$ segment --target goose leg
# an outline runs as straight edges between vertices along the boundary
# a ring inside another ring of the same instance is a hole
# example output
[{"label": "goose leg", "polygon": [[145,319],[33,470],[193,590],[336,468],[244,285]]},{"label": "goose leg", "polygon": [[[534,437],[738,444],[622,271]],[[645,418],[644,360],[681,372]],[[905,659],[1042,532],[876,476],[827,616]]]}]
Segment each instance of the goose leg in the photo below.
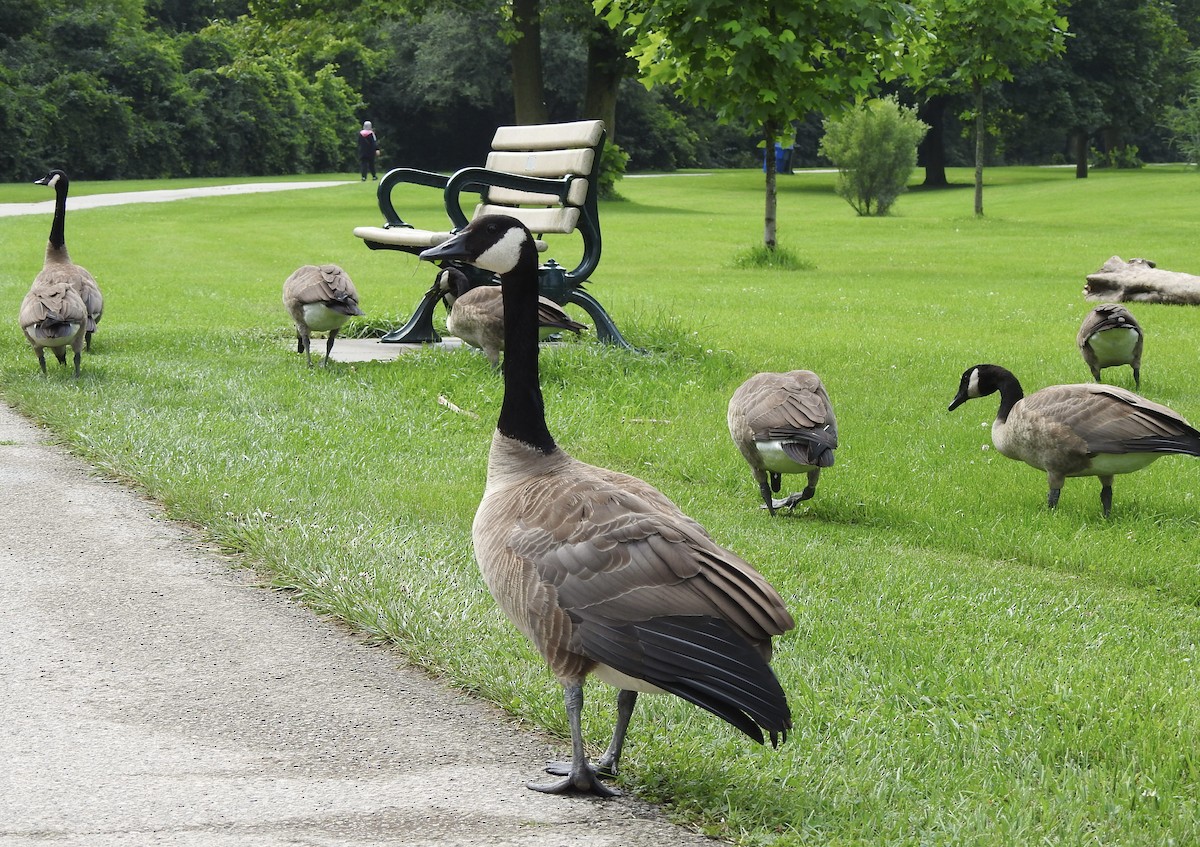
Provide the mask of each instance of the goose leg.
[{"label": "goose leg", "polygon": [[1100,497],[1103,511],[1103,517],[1109,518],[1112,504],[1112,485],[1113,477],[1111,476],[1103,476],[1099,478],[1102,486]]},{"label": "goose leg", "polygon": [[328,365],[336,336],[338,332],[338,328],[335,328],[329,331],[327,341],[325,357],[322,363],[324,367]]},{"label": "goose leg", "polygon": [[44,349],[39,347],[35,351],[39,360],[40,370],[43,376],[47,375],[47,370]]},{"label": "goose leg", "polygon": [[1048,508],[1053,509],[1057,506],[1065,478],[1062,474],[1050,473],[1048,477],[1049,488],[1047,502]]},{"label": "goose leg", "polygon": [[1135,381],[1135,388],[1140,388],[1140,367],[1132,367],[1133,374]]},{"label": "goose leg", "polygon": [[819,469],[808,472],[807,477],[808,484],[802,491],[774,501],[774,509],[784,508],[793,509],[799,503],[812,498],[814,495],[820,473]]},{"label": "goose leg", "polygon": [[760,493],[764,503],[763,508],[767,509],[772,516],[776,507],[776,503],[768,484],[764,478],[760,483]]},{"label": "goose leg", "polygon": [[77,347],[74,351],[73,361],[74,369],[74,378],[78,381],[81,371],[81,364],[82,352],[81,347]]},{"label": "goose leg", "polygon": [[[617,716],[612,739],[608,748],[591,769],[599,777],[608,779],[615,778],[618,773],[619,761],[638,695],[637,691],[621,689],[617,699]],[[570,763],[554,762],[545,767],[547,772],[556,775],[564,776],[569,773]]]},{"label": "goose leg", "polygon": [[302,334],[297,330],[297,353],[304,353],[304,342]]},{"label": "goose leg", "polygon": [[564,701],[572,738],[572,760],[567,774],[563,779],[549,783],[528,783],[529,788],[540,792],[558,794],[573,791],[592,792],[602,797],[616,796],[620,793],[602,784],[587,760],[581,731],[581,715],[583,703],[583,689],[581,683],[564,686]]}]

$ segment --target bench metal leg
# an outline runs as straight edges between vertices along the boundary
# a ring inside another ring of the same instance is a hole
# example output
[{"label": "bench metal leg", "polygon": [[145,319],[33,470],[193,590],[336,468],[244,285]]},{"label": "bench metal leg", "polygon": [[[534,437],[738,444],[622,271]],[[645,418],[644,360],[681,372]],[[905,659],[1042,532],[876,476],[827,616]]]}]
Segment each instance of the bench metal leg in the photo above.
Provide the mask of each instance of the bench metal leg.
[{"label": "bench metal leg", "polygon": [[579,288],[573,288],[565,298],[565,302],[573,303],[579,306],[593,319],[598,340],[604,343],[608,343],[632,350],[638,350],[626,341],[602,305],[587,292]]},{"label": "bench metal leg", "polygon": [[435,343],[441,341],[441,337],[434,328],[432,321],[435,308],[442,298],[442,294],[435,287],[428,291],[409,320],[401,327],[391,331],[380,338],[380,343]]}]

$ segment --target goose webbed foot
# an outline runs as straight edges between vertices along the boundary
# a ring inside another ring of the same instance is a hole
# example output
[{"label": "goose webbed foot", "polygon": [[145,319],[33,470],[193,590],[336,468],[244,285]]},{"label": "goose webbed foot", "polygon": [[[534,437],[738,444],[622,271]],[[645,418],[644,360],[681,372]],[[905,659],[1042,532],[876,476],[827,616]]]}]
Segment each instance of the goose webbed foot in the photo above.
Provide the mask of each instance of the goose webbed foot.
[{"label": "goose webbed foot", "polygon": [[1055,509],[1059,500],[1061,492],[1061,488],[1052,488],[1049,489],[1047,500],[1047,505],[1049,509]]},{"label": "goose webbed foot", "polygon": [[786,508],[793,511],[797,504],[812,498],[815,493],[815,486],[808,486],[800,492],[791,494],[784,498],[774,499],[772,503],[773,509],[779,509]]},{"label": "goose webbed foot", "polygon": [[[527,787],[538,792],[552,794],[565,794],[574,792],[595,794],[596,796],[606,798],[620,796],[621,792],[606,785],[600,780],[595,770],[586,762],[581,770],[575,772],[573,766],[567,766],[569,773],[561,779],[553,782],[545,783],[527,783]],[[553,763],[565,765],[567,763]]]}]

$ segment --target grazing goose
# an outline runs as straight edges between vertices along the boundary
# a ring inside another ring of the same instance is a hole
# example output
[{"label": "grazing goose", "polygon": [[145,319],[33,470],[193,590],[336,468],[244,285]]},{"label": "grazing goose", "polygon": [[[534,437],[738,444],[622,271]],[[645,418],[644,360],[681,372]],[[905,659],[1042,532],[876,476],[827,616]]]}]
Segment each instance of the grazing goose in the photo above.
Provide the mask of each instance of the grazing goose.
[{"label": "grazing goose", "polygon": [[[615,775],[638,692],[670,692],[719,716],[761,744],[765,731],[774,745],[793,726],[785,695],[769,664],[772,639],[795,626],[778,593],[747,562],[720,546],[658,490],[638,478],[583,463],[560,450],[547,428],[538,370],[537,259],[532,235],[519,221],[507,216],[489,215],[478,218],[448,241],[421,254],[422,259],[461,259],[501,275],[505,316],[504,397],[489,456],[486,487],[473,524],[474,549],[483,577],[503,612],[536,646],[563,687],[572,740],[572,761],[546,769],[564,778],[528,787],[551,794],[577,790],[607,796],[617,793],[599,780]],[[594,766],[587,761],[580,725],[584,681],[589,672],[620,689],[613,742]]]},{"label": "grazing goose", "polygon": [[337,333],[350,317],[365,314],[358,306],[358,292],[348,276],[338,265],[326,264],[320,266],[308,265],[300,267],[288,277],[283,286],[283,303],[295,323],[298,342],[296,351],[305,353],[310,368],[312,364],[310,348],[312,331],[328,333],[326,352],[322,364],[327,366]]},{"label": "grazing goose", "polygon": [[1172,410],[1119,387],[1091,384],[1049,386],[1025,398],[1020,384],[1012,373],[997,365],[981,364],[964,371],[957,394],[949,407],[951,411],[969,399],[1000,393],[1000,407],[992,428],[992,439],[997,451],[1010,458],[1017,459],[1048,473],[1048,507],[1055,508],[1066,477],[1095,476],[1100,478],[1102,511],[1107,518],[1111,511],[1113,475],[1138,471],[1166,453],[1200,456],[1200,433]]},{"label": "grazing goose", "polygon": [[1077,336],[1077,343],[1083,357],[1096,381],[1101,381],[1101,369],[1107,367],[1131,365],[1136,387],[1140,387],[1140,366],[1144,335],[1139,323],[1125,307],[1118,304],[1103,304],[1096,307],[1085,317]]},{"label": "grazing goose", "polygon": [[[786,373],[760,373],[751,377],[736,390],[729,402],[727,420],[732,439],[750,466],[767,510],[772,514],[780,508],[794,509],[796,504],[813,497],[822,468],[834,465],[834,451],[838,445],[836,421],[830,400],[818,376],[809,370],[796,370]],[[801,492],[779,499],[772,498],[772,492],[779,493],[782,473],[807,473],[807,485]]]},{"label": "grazing goose", "polygon": [[[499,354],[504,348],[504,312],[500,286],[488,285],[472,286],[465,273],[451,265],[438,272],[437,283],[450,310],[447,320],[447,330],[471,346],[482,350],[494,367],[499,368]],[[560,330],[568,330],[578,334],[588,327],[575,321],[556,303],[548,298],[538,296],[538,319],[541,338]]]},{"label": "grazing goose", "polygon": [[40,273],[23,300],[19,314],[19,324],[38,358],[41,372],[46,375],[45,348],[51,348],[60,364],[65,364],[67,346],[74,350],[74,375],[77,380],[80,375],[81,356],[88,316],[83,300],[70,284],[64,280],[44,279]]},{"label": "grazing goose", "polygon": [[90,351],[92,337],[102,316],[104,306],[101,291],[93,276],[84,268],[72,262],[65,243],[65,225],[66,203],[69,187],[68,175],[61,170],[55,169],[33,183],[54,188],[56,193],[55,209],[43,266],[38,279],[48,282],[67,282],[74,288],[83,301],[87,311],[87,322],[84,339],[86,349]]}]

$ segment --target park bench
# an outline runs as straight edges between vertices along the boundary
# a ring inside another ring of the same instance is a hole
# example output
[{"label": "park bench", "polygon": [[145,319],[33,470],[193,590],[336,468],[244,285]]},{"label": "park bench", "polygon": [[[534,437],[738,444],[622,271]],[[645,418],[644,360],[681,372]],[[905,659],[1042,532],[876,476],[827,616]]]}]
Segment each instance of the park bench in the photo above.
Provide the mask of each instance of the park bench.
[{"label": "park bench", "polygon": [[[571,249],[583,251],[576,267],[568,270],[551,258],[539,264],[539,293],[561,305],[572,303],[582,308],[593,320],[598,340],[629,347],[603,306],[582,287],[598,265],[601,253],[601,234],[597,201],[600,160],[606,137],[603,121],[592,120],[553,124],[498,127],[484,167],[466,167],[449,176],[412,168],[393,168],[378,182],[377,201],[384,218],[384,225],[355,227],[354,232],[371,249],[398,250],[416,255],[443,242],[477,216],[498,213],[519,218],[535,236],[539,254],[550,248],[547,239],[578,235]],[[401,186],[413,184],[442,190],[449,227],[441,230],[419,229],[399,217],[392,194]],[[434,309],[445,293],[434,283],[405,324],[382,337],[381,341],[392,343],[427,343],[441,340],[432,323]],[[453,261],[475,286],[498,282],[492,273]],[[479,195],[469,219],[463,208],[464,195]]]}]

